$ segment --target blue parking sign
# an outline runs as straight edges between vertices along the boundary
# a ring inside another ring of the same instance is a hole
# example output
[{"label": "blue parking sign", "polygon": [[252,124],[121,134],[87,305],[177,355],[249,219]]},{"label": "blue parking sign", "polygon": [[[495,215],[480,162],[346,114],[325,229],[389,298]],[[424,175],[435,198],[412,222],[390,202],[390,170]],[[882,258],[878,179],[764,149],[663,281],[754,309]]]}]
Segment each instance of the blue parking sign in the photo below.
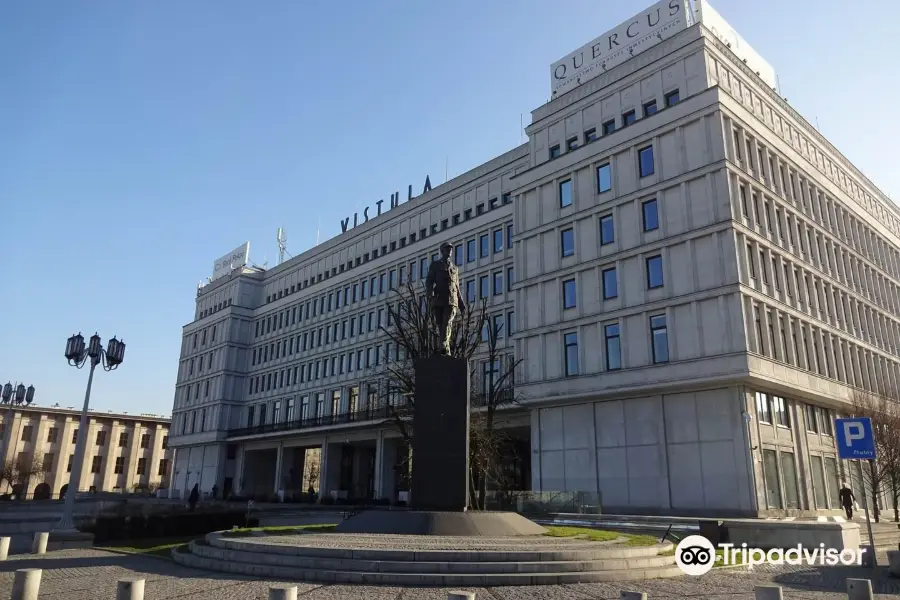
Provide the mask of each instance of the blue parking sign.
[{"label": "blue parking sign", "polygon": [[871,460],[876,458],[875,445],[871,419],[867,417],[843,418],[835,420],[835,433],[838,450],[838,454],[841,459],[856,459]]}]

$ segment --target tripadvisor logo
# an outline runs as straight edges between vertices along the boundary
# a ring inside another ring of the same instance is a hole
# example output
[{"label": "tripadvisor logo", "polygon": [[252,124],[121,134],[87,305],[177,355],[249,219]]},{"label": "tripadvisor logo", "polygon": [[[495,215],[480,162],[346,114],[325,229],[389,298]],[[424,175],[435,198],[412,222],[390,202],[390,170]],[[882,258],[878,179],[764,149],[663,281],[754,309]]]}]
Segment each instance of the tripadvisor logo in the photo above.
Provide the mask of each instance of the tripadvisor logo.
[{"label": "tripadvisor logo", "polygon": [[736,548],[734,544],[720,544],[717,549],[707,538],[697,535],[692,535],[681,540],[676,548],[675,556],[677,565],[685,574],[695,576],[706,574],[716,565],[724,566],[743,565],[750,569],[759,565],[814,565],[833,566],[837,565],[858,566],[862,564],[863,554],[866,550],[825,548],[824,543],[813,549],[798,546],[786,549],[772,549],[767,551],[757,548],[751,548],[744,544]]}]

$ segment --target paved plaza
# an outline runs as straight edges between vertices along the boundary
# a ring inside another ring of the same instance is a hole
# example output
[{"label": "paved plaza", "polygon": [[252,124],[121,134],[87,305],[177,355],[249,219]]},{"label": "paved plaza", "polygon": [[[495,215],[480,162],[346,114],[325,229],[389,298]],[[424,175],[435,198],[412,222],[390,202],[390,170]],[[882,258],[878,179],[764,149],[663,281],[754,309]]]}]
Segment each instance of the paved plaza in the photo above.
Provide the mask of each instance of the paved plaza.
[{"label": "paved plaza", "polygon": [[[140,576],[146,579],[146,600],[180,599],[189,600],[266,600],[269,585],[278,582],[206,572],[185,568],[165,559],[124,555],[97,550],[68,550],[49,553],[42,558],[16,554],[0,565],[0,600],[10,598],[15,569],[40,567],[43,571],[40,597],[55,600],[102,600],[115,598],[116,582],[121,578]],[[883,567],[876,571],[860,568],[828,567],[762,567],[753,571],[721,569],[700,577],[687,577],[639,582],[491,588],[475,589],[478,600],[577,600],[600,599],[618,600],[621,589],[647,592],[649,600],[694,597],[710,600],[735,600],[752,599],[754,586],[775,584],[783,587],[785,599],[824,600],[846,600],[845,578],[871,578],[877,596],[899,598],[900,594],[900,579],[890,578]],[[296,583],[299,597],[311,600],[445,600],[447,589],[330,585]],[[879,564],[886,564],[886,556],[879,556]]]}]

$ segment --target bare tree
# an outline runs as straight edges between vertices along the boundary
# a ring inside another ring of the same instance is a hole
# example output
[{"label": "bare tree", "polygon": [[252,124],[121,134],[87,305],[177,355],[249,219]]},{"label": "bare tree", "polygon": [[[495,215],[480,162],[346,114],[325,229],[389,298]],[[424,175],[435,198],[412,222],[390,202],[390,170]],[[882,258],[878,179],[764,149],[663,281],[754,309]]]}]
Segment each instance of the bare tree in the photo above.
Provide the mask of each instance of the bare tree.
[{"label": "bare tree", "polygon": [[304,491],[310,488],[317,490],[319,486],[320,470],[320,451],[311,450],[307,450],[308,454],[304,461],[304,465],[303,482],[300,484],[304,486]]},{"label": "bare tree", "polygon": [[31,456],[21,455],[16,459],[11,459],[4,461],[0,467],[0,483],[5,482],[11,487],[17,498],[23,498],[27,496],[29,486],[32,480],[44,475],[44,467],[43,462],[38,456]]},{"label": "bare tree", "polygon": [[6,484],[11,488],[16,482],[16,461],[11,458],[0,463],[0,486]]},{"label": "bare tree", "polygon": [[882,491],[888,491],[894,501],[894,518],[898,521],[897,502],[900,492],[900,405],[892,393],[875,393],[854,391],[851,397],[854,416],[871,418],[877,459],[867,461],[862,470],[864,487],[863,494],[867,489],[871,497],[868,503],[872,508],[875,521],[879,522],[878,497]]},{"label": "bare tree", "polygon": [[[484,507],[488,480],[499,482],[503,479],[500,465],[502,456],[509,453],[509,439],[498,427],[498,411],[502,406],[516,402],[513,387],[517,362],[504,353],[500,342],[503,325],[489,318],[486,298],[468,307],[455,319],[450,356],[467,361],[470,369],[470,381],[474,383],[470,429],[470,479],[472,483],[472,504],[479,509]],[[385,366],[374,375],[375,380],[369,384],[377,386],[380,392],[380,404],[385,407],[387,416],[395,425],[403,441],[398,467],[408,473],[411,468],[411,449],[413,436],[412,419],[415,408],[415,360],[435,355],[437,346],[437,325],[431,313],[424,285],[416,285],[411,282],[395,291],[386,306],[388,318],[380,327],[396,350],[396,356],[388,356]]]}]

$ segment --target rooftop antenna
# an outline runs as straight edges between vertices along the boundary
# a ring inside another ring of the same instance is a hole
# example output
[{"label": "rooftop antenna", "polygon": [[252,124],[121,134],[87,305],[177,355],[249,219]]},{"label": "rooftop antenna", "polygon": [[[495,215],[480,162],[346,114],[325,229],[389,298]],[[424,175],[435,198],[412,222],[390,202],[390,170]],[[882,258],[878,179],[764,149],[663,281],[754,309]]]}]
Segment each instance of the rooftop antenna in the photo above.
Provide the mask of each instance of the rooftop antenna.
[{"label": "rooftop antenna", "polygon": [[445,184],[448,180],[448,169],[449,159],[448,155],[445,155]]},{"label": "rooftop antenna", "polygon": [[523,113],[520,112],[520,144],[524,142],[524,134],[523,117]]},{"label": "rooftop antenna", "polygon": [[283,228],[278,228],[277,233],[277,243],[279,251],[278,258],[278,265],[283,264],[286,247],[287,237],[286,239]]},{"label": "rooftop antenna", "polygon": [[316,245],[318,246],[320,242],[320,217],[317,217],[317,228],[316,241]]}]

